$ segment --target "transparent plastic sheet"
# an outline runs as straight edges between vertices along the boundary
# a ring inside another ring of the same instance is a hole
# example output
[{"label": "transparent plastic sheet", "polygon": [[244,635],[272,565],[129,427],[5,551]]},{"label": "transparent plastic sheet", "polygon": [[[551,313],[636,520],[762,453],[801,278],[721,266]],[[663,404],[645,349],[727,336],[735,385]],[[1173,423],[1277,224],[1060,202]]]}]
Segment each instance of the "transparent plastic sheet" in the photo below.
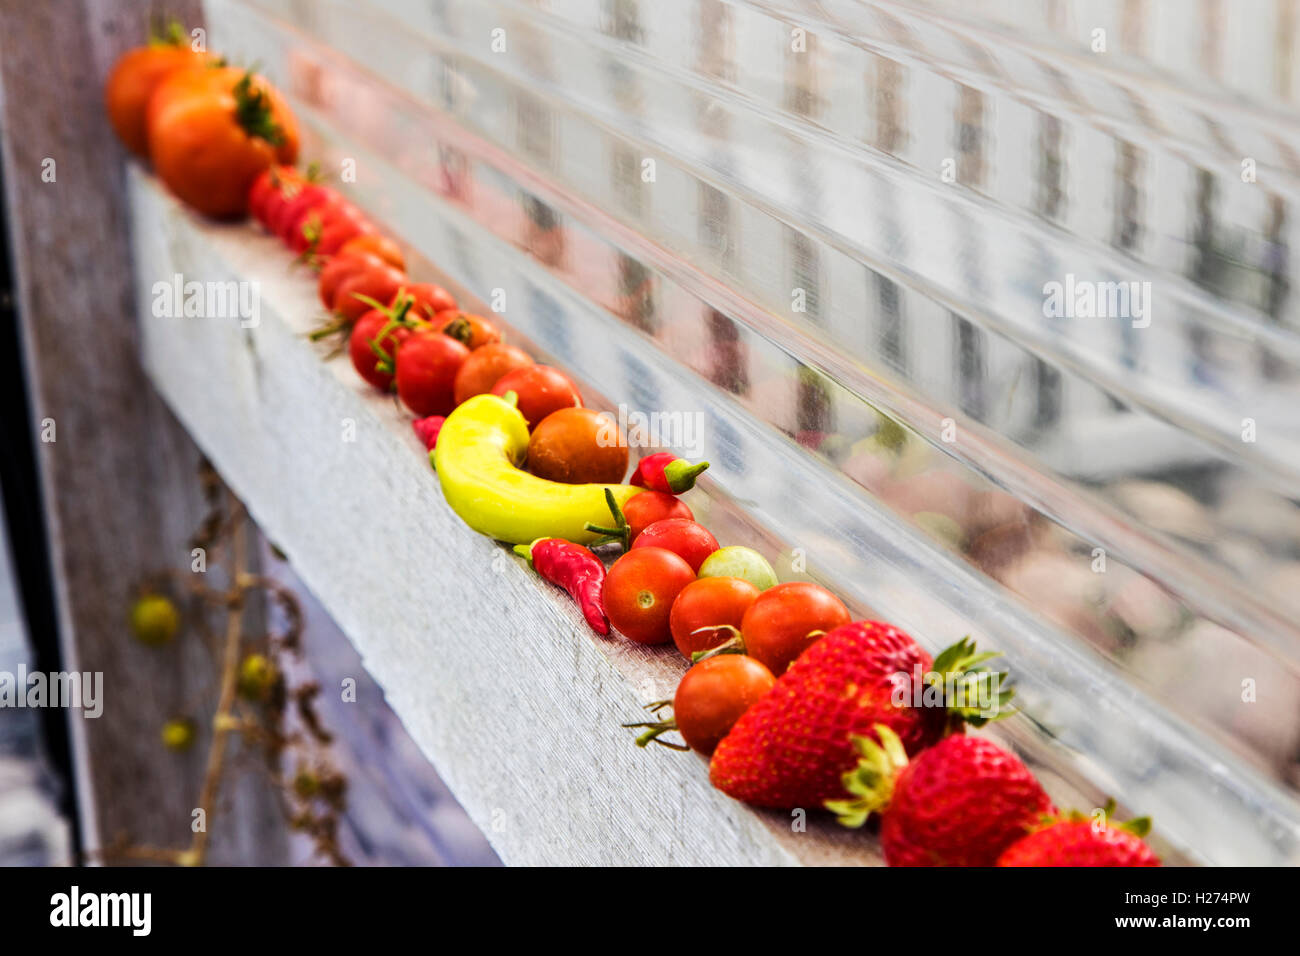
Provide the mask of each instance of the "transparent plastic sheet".
[{"label": "transparent plastic sheet", "polygon": [[[1186,101],[1156,84],[1158,127],[1133,137],[1120,82],[1111,68],[1071,73],[1071,97],[1034,82],[1028,71],[1052,51],[1022,38],[1003,44],[990,24],[957,25],[923,6],[820,3],[806,12],[763,3],[301,3],[210,2],[215,45],[262,66],[294,96],[326,155],[359,159],[358,195],[408,241],[483,298],[505,289],[508,321],[619,405],[703,416],[711,495],[861,607],[898,621],[932,649],[966,632],[1007,652],[1026,713],[1003,729],[1041,765],[1158,818],[1161,831],[1195,859],[1217,862],[1294,862],[1300,825],[1295,793],[1300,697],[1294,603],[1297,549],[1294,303],[1284,294],[1287,216],[1273,224],[1293,185],[1282,148],[1257,163],[1276,180],[1212,209],[1239,165],[1205,176],[1190,154],[1217,146],[1174,122]],[[1151,324],[1044,316],[1044,283],[1071,273],[1088,281],[1151,281]],[[1257,239],[1232,276],[1219,269],[1222,236]],[[798,25],[806,23],[808,61],[784,54]],[[1257,682],[1257,703],[1242,706],[1242,680]],[[495,28],[506,29],[505,56],[488,47]],[[1255,420],[1259,441],[1240,440],[1245,417]],[[1223,118],[1252,132],[1249,110]]]}]

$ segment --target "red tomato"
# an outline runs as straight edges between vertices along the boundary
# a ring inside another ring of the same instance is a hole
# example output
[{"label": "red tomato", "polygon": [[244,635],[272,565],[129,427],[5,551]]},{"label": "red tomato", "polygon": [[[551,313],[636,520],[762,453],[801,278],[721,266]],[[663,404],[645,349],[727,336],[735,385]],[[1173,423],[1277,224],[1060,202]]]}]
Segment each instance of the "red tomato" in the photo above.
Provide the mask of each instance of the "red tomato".
[{"label": "red tomato", "polygon": [[334,215],[325,215],[314,251],[321,257],[328,257],[338,254],[342,248],[354,240],[370,236],[375,233],[375,227],[366,219],[361,211],[353,208],[345,211],[336,210]]},{"label": "red tomato", "polygon": [[352,255],[341,255],[333,257],[323,268],[318,278],[318,290],[320,299],[326,308],[332,308],[338,286],[347,278],[367,267],[382,267],[386,264],[376,256],[365,252]]},{"label": "red tomato", "polygon": [[403,253],[400,248],[391,238],[375,233],[369,233],[356,236],[343,242],[338,249],[338,254],[346,254],[352,252],[367,252],[376,255],[397,269],[405,270],[406,265]]},{"label": "red tomato", "polygon": [[[260,213],[256,213],[259,221],[268,231],[272,231],[271,223],[279,214],[285,205],[292,200],[304,186],[303,177],[294,170],[290,174],[277,176],[275,181],[260,197]],[[250,203],[254,194],[250,189]]]},{"label": "red tomato", "polygon": [[611,623],[629,639],[639,643],[656,644],[670,640],[669,619],[671,607],[678,594],[695,578],[690,566],[678,556],[662,548],[644,548],[627,552],[615,561],[607,573],[602,590],[602,602]]},{"label": "red tomato", "polygon": [[456,308],[455,299],[445,289],[433,283],[413,283],[406,286],[406,292],[413,297],[414,301],[410,311],[412,317],[427,321],[431,320],[440,312]]},{"label": "red tomato", "polygon": [[693,514],[690,508],[676,496],[656,491],[647,490],[633,496],[623,507],[623,513],[629,527],[629,544],[634,543],[639,536],[649,525],[662,520],[680,518],[693,520]]},{"label": "red tomato", "polygon": [[747,653],[762,662],[776,675],[782,675],[794,660],[823,634],[850,622],[850,612],[839,599],[823,587],[809,582],[789,582],[776,585],[761,593],[745,614],[741,627]]},{"label": "red tomato", "polygon": [[707,529],[693,520],[679,517],[659,520],[647,526],[636,538],[631,547],[662,547],[679,555],[697,572],[703,561],[719,547],[717,540]]},{"label": "red tomato", "polygon": [[300,254],[310,249],[320,255],[319,247],[323,232],[328,225],[343,223],[351,226],[353,236],[364,222],[364,214],[350,202],[335,194],[334,196],[306,209],[293,217],[287,229],[285,240],[293,251]]},{"label": "red tomato", "polygon": [[315,183],[309,183],[302,186],[295,195],[276,211],[276,217],[269,224],[272,231],[287,243],[291,241],[294,224],[309,211],[331,203],[341,202],[343,198],[327,186]]},{"label": "red tomato", "polygon": [[712,752],[745,712],[775,686],[776,679],[770,670],[752,657],[736,654],[722,654],[702,661],[689,668],[680,683],[673,700],[673,717],[683,738],[692,749],[707,755]]},{"label": "red tomato", "polygon": [[385,264],[370,266],[353,274],[339,284],[336,290],[332,308],[344,321],[354,321],[374,306],[356,297],[362,295],[386,305],[390,305],[407,281],[405,274]]},{"label": "red tomato", "polygon": [[384,334],[382,340],[378,337],[390,321],[390,316],[382,311],[373,309],[360,317],[353,326],[349,339],[349,352],[352,363],[360,376],[371,385],[386,391],[390,389],[393,379],[393,364],[396,355],[404,341],[412,334],[405,328],[395,328]]},{"label": "red tomato", "polygon": [[403,341],[397,356],[396,384],[399,397],[417,416],[448,415],[455,406],[454,395],[454,382],[458,371],[469,354],[469,350],[461,343],[438,331],[418,331]]},{"label": "red tomato", "polygon": [[583,403],[577,389],[565,375],[552,367],[543,365],[531,365],[506,374],[492,387],[492,394],[503,396],[510,390],[517,394],[517,406],[527,422],[530,429],[552,412],[565,407],[582,407]]},{"label": "red tomato", "polygon": [[282,197],[285,190],[291,184],[295,184],[301,181],[300,174],[292,166],[274,165],[261,172],[254,181],[249,193],[249,212],[259,222],[265,225],[268,205],[275,197]]},{"label": "red tomato", "polygon": [[712,649],[732,638],[735,634],[727,628],[740,629],[744,614],[761,593],[757,587],[743,579],[731,577],[709,577],[698,579],[687,586],[676,598],[670,613],[670,629],[674,642],[683,655],[690,659],[694,653]]}]

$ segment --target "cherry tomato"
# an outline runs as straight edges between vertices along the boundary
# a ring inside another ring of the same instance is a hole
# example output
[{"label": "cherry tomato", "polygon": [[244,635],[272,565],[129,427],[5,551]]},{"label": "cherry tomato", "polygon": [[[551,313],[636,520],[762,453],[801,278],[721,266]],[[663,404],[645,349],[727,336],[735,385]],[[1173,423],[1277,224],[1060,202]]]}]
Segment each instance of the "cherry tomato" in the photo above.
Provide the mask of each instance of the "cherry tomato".
[{"label": "cherry tomato", "polygon": [[[409,330],[401,327],[390,330],[379,340],[379,335],[390,321],[390,316],[384,311],[372,309],[359,318],[353,326],[349,339],[349,353],[352,363],[360,376],[371,385],[386,391],[391,388],[393,377],[392,363],[402,344],[411,334]],[[375,352],[375,346],[385,353],[386,359]]]},{"label": "cherry tomato", "polygon": [[492,322],[481,316],[452,309],[441,312],[434,316],[433,323],[442,328],[443,332],[461,341],[472,351],[503,340],[501,332]]},{"label": "cherry tomato", "polygon": [[740,578],[726,577],[700,578],[688,585],[678,596],[672,607],[670,617],[670,629],[674,642],[683,655],[690,659],[694,653],[711,649],[725,642],[735,635],[727,628],[740,629],[744,614],[761,593],[753,584]]},{"label": "cherry tomato", "polygon": [[307,211],[329,200],[336,195],[330,188],[322,184],[300,181],[286,188],[284,201],[271,210],[266,224],[271,232],[287,243],[290,236],[289,230],[294,220]]},{"label": "cherry tomato", "polygon": [[533,474],[548,480],[574,484],[587,483],[620,484],[627,471],[629,455],[626,443],[613,417],[588,408],[564,408],[553,412],[540,422],[533,431],[528,447],[527,464]]},{"label": "cherry tomato", "polygon": [[823,634],[850,622],[850,612],[839,599],[823,587],[809,582],[789,582],[774,586],[761,593],[745,614],[741,627],[747,653],[762,662],[776,675],[782,675],[798,656]]},{"label": "cherry tomato", "polygon": [[672,604],[678,595],[695,577],[686,561],[662,548],[645,548],[627,552],[615,561],[607,573],[602,590],[602,602],[611,623],[630,640],[645,644],[657,644],[670,641],[669,618]]},{"label": "cherry tomato", "polygon": [[710,754],[749,708],[771,690],[777,680],[771,671],[760,662],[749,656],[736,654],[723,654],[701,661],[690,668],[680,682],[673,701],[673,716],[679,732],[691,748],[706,755]]},{"label": "cherry tomato", "polygon": [[395,268],[405,271],[406,265],[404,256],[400,248],[391,238],[375,233],[356,236],[343,242],[338,249],[338,254],[347,254],[353,252],[365,252],[373,254],[384,260]]},{"label": "cherry tomato", "polygon": [[433,283],[411,283],[406,286],[406,291],[414,300],[410,312],[411,317],[427,321],[433,320],[437,313],[456,308],[455,299],[443,288]]},{"label": "cherry tomato", "polygon": [[337,289],[343,280],[368,267],[382,267],[386,264],[373,254],[363,252],[355,254],[334,256],[323,268],[318,279],[318,290],[320,299],[326,308],[332,308]]},{"label": "cherry tomato", "polygon": [[623,513],[629,527],[629,543],[634,543],[642,531],[655,522],[673,518],[693,519],[693,513],[687,505],[675,496],[657,491],[647,490],[633,496],[623,507]]},{"label": "cherry tomato", "polygon": [[386,305],[390,304],[408,280],[405,274],[385,264],[367,267],[353,274],[339,284],[336,290],[332,308],[344,321],[354,321],[374,306],[356,297],[362,295]]},{"label": "cherry tomato", "polygon": [[511,372],[501,378],[492,388],[492,393],[503,397],[509,390],[517,394],[517,406],[531,429],[553,411],[567,407],[581,407],[583,403],[577,389],[565,375],[553,367],[534,364]]},{"label": "cherry tomato", "polygon": [[283,193],[288,184],[299,182],[301,178],[297,170],[290,166],[274,165],[264,170],[254,181],[249,193],[249,212],[257,221],[265,225],[267,207],[273,196]]},{"label": "cherry tomato", "polygon": [[335,210],[333,215],[324,215],[315,249],[316,255],[327,258],[336,255],[341,248],[353,240],[374,234],[375,228],[359,210],[350,209],[345,211]]},{"label": "cherry tomato", "polygon": [[[260,202],[260,212],[250,208],[250,212],[254,212],[260,222],[268,231],[272,231],[271,224],[286,204],[292,200],[303,187],[305,182],[298,172],[288,167],[278,167],[291,170],[275,177],[273,182],[258,195]],[[250,189],[250,205],[254,196],[254,191]]]},{"label": "cherry tomato", "polygon": [[508,373],[534,364],[532,358],[519,348],[502,343],[494,343],[472,351],[470,356],[462,366],[455,383],[455,397],[458,404],[475,395],[491,393],[495,384]]},{"label": "cherry tomato", "polygon": [[659,520],[648,525],[636,538],[630,547],[662,547],[679,555],[697,572],[703,561],[720,547],[716,539],[706,528],[691,519],[680,517]]},{"label": "cherry tomato", "polygon": [[438,331],[414,332],[401,343],[397,357],[396,382],[399,397],[417,416],[448,415],[455,406],[453,385],[457,373],[470,352],[462,343]]},{"label": "cherry tomato", "polygon": [[335,193],[332,197],[313,205],[293,216],[287,228],[285,240],[293,252],[300,253],[310,249],[320,255],[319,245],[326,226],[340,223],[349,227],[353,236],[364,225],[364,215],[358,208]]}]

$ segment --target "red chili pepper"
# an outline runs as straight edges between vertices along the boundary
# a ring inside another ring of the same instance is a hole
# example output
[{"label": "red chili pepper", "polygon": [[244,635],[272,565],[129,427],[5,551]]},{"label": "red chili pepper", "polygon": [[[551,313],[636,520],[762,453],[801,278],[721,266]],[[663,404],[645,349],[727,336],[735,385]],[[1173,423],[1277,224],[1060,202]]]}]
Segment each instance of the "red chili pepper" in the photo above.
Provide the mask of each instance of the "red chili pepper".
[{"label": "red chili pepper", "polygon": [[610,626],[600,598],[606,571],[603,562],[586,547],[559,538],[542,538],[529,545],[517,545],[514,550],[526,558],[542,578],[565,589],[578,604],[591,628],[600,635],[608,635]]},{"label": "red chili pepper", "polygon": [[673,495],[680,494],[692,488],[698,476],[710,466],[708,462],[691,463],[668,452],[661,452],[642,458],[629,481],[630,484]]},{"label": "red chili pepper", "polygon": [[413,428],[416,434],[424,444],[427,450],[431,451],[435,449],[439,433],[445,420],[444,416],[433,415],[423,418],[417,419],[412,422]]}]

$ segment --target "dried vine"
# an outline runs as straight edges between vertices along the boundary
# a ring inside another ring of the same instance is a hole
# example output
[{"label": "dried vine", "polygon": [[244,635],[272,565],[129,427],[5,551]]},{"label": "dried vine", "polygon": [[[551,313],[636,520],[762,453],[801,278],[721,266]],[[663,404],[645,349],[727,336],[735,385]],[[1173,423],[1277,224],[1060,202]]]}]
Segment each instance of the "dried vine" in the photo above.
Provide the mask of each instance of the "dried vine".
[{"label": "dried vine", "polygon": [[[241,503],[228,491],[210,464],[202,463],[199,478],[208,510],[189,543],[204,558],[226,554],[226,587],[211,587],[209,573],[185,573],[172,569],[158,572],[134,587],[133,625],[142,642],[159,645],[169,643],[180,617],[171,597],[185,595],[191,600],[189,617],[213,652],[218,675],[218,700],[211,721],[212,734],[196,808],[202,811],[203,826],[195,828],[189,846],[169,848],[132,843],[124,834],[89,856],[107,863],[137,861],[187,866],[204,865],[210,850],[210,830],[223,784],[232,769],[231,748],[233,737],[261,759],[254,762],[267,773],[288,826],[312,840],[314,856],[332,865],[351,865],[338,844],[339,820],[346,807],[347,779],[327,753],[333,739],[314,707],[321,688],[313,680],[290,684],[291,659],[301,656],[303,615],[297,594],[276,580],[248,571],[249,519]],[[260,594],[285,622],[278,633],[251,635],[246,632],[246,610],[253,596]],[[192,722],[177,718],[163,727],[164,742],[174,750],[186,749],[193,741]],[[155,617],[144,622],[163,633],[150,635],[134,616],[147,600]],[[224,612],[224,628],[218,645],[208,616]],[[286,775],[281,769],[291,763],[294,769]]]}]

